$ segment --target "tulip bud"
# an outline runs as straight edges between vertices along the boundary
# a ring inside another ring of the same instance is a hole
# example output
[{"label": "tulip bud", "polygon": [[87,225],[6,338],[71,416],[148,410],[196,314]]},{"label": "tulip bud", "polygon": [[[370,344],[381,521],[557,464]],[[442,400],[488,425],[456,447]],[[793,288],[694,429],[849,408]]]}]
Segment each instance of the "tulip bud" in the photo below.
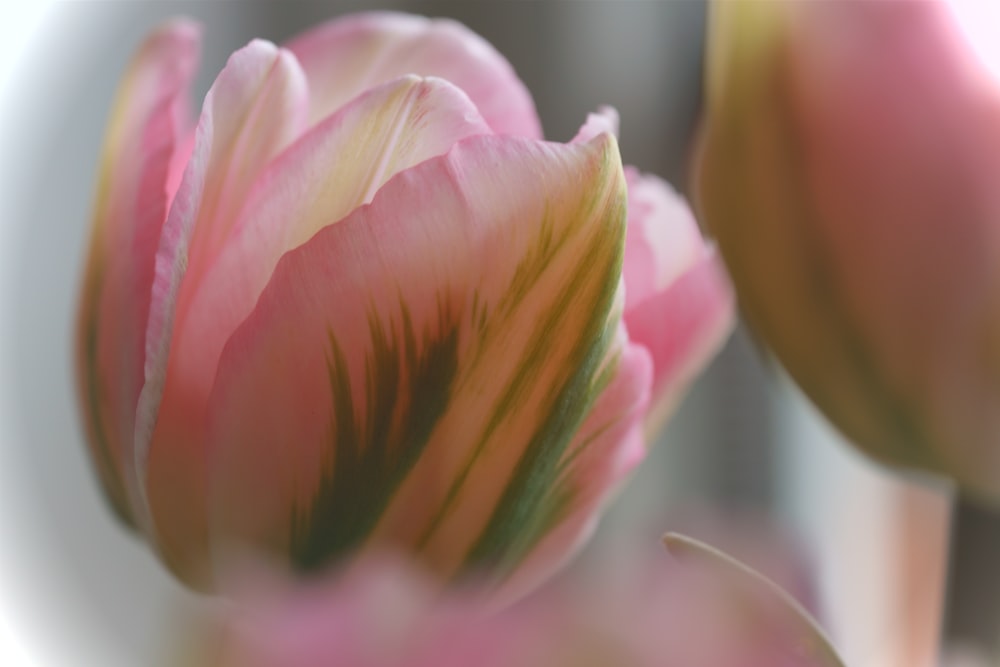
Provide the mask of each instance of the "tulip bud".
[{"label": "tulip bud", "polygon": [[706,224],[719,243],[746,318],[803,389],[854,442],[880,461],[951,476],[977,495],[1000,500],[1000,191],[995,182],[1000,166],[1000,83],[967,41],[946,2],[782,2],[743,0],[712,5],[707,82],[708,103],[697,171],[699,204]]},{"label": "tulip bud", "polygon": [[[233,55],[207,94],[197,125],[185,124],[183,97],[192,74],[198,35],[188,23],[172,23],[154,34],[139,52],[122,88],[106,148],[79,328],[80,385],[93,450],[108,494],[178,576],[196,588],[213,589],[232,563],[249,555],[307,574],[386,548],[409,554],[445,581],[472,574],[487,575],[510,596],[530,588],[568,556],[592,529],[601,505],[645,452],[642,431],[656,359],[674,359],[657,373],[657,384],[676,394],[719,345],[732,321],[727,282],[696,233],[686,254],[645,290],[653,296],[684,282],[686,298],[656,315],[662,327],[677,315],[683,323],[671,340],[630,339],[623,320],[628,186],[612,127],[597,117],[569,145],[542,142],[532,100],[504,58],[460,25],[387,12],[353,16],[318,27],[281,48],[257,39]],[[672,211],[646,224],[687,224]]]}]

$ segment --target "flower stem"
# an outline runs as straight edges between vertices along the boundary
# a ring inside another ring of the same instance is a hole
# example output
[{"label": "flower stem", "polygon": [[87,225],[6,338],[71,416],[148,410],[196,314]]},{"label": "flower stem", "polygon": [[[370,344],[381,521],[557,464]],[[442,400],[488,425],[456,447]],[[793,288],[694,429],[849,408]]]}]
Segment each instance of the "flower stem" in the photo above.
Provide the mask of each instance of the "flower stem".
[{"label": "flower stem", "polygon": [[1000,562],[1000,513],[959,496],[955,505],[950,550],[950,562],[944,626],[945,643],[960,644],[1000,657],[1000,577],[996,574]]}]

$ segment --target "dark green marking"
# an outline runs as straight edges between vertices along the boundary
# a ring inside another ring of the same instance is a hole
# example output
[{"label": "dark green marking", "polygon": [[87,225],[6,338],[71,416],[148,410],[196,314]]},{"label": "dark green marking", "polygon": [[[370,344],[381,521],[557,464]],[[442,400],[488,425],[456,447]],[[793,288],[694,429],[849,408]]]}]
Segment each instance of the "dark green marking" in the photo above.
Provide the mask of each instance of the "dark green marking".
[{"label": "dark green marking", "polygon": [[435,426],[449,403],[458,364],[459,324],[446,302],[439,301],[439,321],[435,332],[424,332],[419,341],[407,309],[402,303],[399,328],[390,322],[387,329],[372,309],[368,321],[372,346],[365,364],[365,410],[362,416],[353,400],[347,360],[334,335],[330,334],[329,380],[333,405],[331,421],[331,445],[319,487],[309,509],[293,513],[291,531],[291,560],[299,571],[310,572],[323,567],[363,541],[377,522],[398,487],[422,453]]},{"label": "dark green marking", "polygon": [[[559,475],[567,474],[580,454],[587,449],[592,442],[600,437],[607,430],[616,424],[622,415],[618,415],[591,432],[578,446],[564,455],[559,463]],[[591,403],[586,410],[589,415],[594,404],[610,383],[618,369],[620,356],[616,354],[603,368],[597,376],[594,384],[589,393]]]}]

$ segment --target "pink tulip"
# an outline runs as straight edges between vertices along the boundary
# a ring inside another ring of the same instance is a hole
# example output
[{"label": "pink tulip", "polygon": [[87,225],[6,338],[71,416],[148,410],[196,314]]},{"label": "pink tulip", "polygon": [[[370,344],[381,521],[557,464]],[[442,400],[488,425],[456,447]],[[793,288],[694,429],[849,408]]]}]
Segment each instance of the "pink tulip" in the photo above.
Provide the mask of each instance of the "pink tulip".
[{"label": "pink tulip", "polygon": [[1000,499],[1000,223],[1000,81],[969,40],[949,2],[759,2],[751,0],[713,4],[709,42],[708,103],[699,172],[699,198],[707,226],[718,239],[748,321],[827,416],[868,453],[885,462],[947,474],[981,496]]},{"label": "pink tulip", "polygon": [[[118,512],[148,537],[166,564],[189,585],[211,590],[233,560],[253,556],[302,572],[317,571],[342,559],[390,548],[409,554],[444,580],[485,571],[511,595],[528,589],[567,558],[589,532],[608,495],[644,456],[642,424],[653,382],[674,397],[719,346],[731,323],[731,300],[723,274],[691,224],[686,209],[656,181],[623,173],[610,115],[595,115],[571,144],[543,143],[531,98],[506,61],[483,40],[454,22],[387,13],[350,16],[311,30],[282,48],[257,39],[232,56],[207,95],[197,126],[187,123],[185,97],[197,61],[198,28],[180,20],[160,28],[142,46],[123,81],[106,145],[79,327],[80,385],[92,451],[106,490]],[[625,246],[627,196],[652,201],[640,211]],[[622,259],[643,267],[621,287]],[[678,251],[656,248],[682,238]]]},{"label": "pink tulip", "polygon": [[439,596],[421,575],[395,562],[378,562],[298,591],[258,592],[245,604],[223,616],[204,667],[315,667],[323,664],[350,667],[443,667],[475,665],[479,667],[587,667],[598,664],[619,667],[837,667],[841,665],[832,647],[808,615],[781,590],[740,564],[703,545],[677,536],[670,539],[677,557],[646,558],[624,572],[610,567],[605,573],[551,583],[515,605],[496,612],[484,605],[475,586]]}]

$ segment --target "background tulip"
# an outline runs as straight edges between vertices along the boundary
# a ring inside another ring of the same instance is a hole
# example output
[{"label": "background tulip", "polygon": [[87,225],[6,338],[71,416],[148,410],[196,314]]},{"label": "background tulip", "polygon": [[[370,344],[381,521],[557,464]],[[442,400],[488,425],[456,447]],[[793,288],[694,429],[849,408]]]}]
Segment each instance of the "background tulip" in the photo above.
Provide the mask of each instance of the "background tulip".
[{"label": "background tulip", "polygon": [[[207,95],[195,127],[184,123],[184,96],[196,60],[197,28],[181,21],[164,26],[141,48],[122,87],[105,154],[79,329],[80,386],[92,445],[108,494],[121,514],[145,533],[174,572],[195,587],[211,588],[220,568],[248,552],[309,573],[354,554],[392,547],[410,553],[443,579],[487,570],[510,596],[531,587],[561,562],[592,528],[599,505],[644,453],[642,422],[653,381],[674,396],[721,343],[732,321],[728,285],[678,203],[644,216],[635,229],[682,227],[688,246],[675,257],[655,252],[654,273],[621,283],[621,266],[636,254],[625,248],[628,189],[608,115],[595,115],[571,144],[542,143],[531,98],[504,59],[482,40],[456,23],[374,12],[325,24],[279,48],[259,39],[232,55]],[[670,293],[645,330],[679,322],[674,337],[630,336],[629,292],[645,288],[647,301]],[[647,193],[666,187],[646,180]]]},{"label": "background tulip", "polygon": [[853,441],[880,461],[948,475],[982,498],[1000,499],[1000,376],[997,364],[997,250],[1000,246],[1000,199],[994,182],[1000,159],[1000,82],[973,49],[946,2],[749,2],[716,3],[712,10],[708,72],[708,105],[698,172],[699,205],[731,272],[747,319],[806,392]]}]

